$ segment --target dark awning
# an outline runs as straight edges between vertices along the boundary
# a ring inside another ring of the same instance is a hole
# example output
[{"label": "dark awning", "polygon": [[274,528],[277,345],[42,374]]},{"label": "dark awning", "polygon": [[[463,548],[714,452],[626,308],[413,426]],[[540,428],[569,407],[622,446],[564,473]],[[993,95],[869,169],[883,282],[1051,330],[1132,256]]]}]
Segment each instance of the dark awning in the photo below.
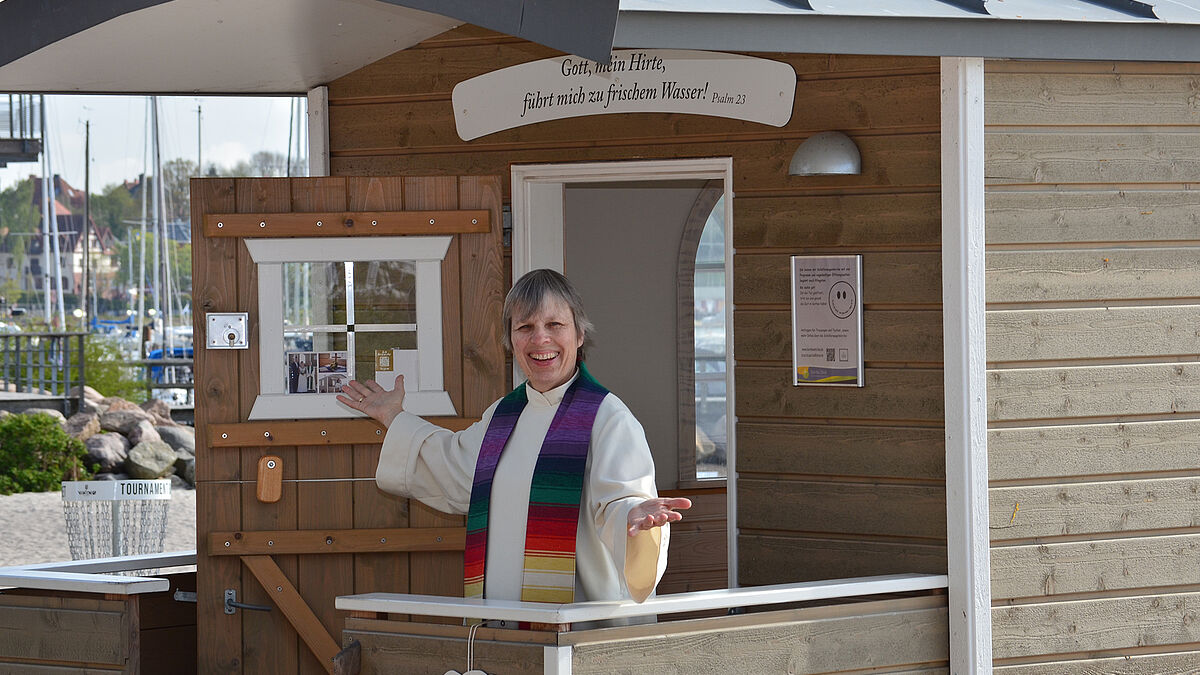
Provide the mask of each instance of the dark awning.
[{"label": "dark awning", "polygon": [[1134,0],[622,0],[615,43],[619,47],[657,47],[734,51],[941,56],[1077,60],[1200,61],[1200,0],[1157,0],[1153,3]]},{"label": "dark awning", "polygon": [[611,47],[703,49],[707,50],[1085,60],[1200,61],[1200,0],[741,0],[304,0],[0,0],[0,91],[126,93],[302,93],[462,23],[468,22],[594,59],[602,59]]}]

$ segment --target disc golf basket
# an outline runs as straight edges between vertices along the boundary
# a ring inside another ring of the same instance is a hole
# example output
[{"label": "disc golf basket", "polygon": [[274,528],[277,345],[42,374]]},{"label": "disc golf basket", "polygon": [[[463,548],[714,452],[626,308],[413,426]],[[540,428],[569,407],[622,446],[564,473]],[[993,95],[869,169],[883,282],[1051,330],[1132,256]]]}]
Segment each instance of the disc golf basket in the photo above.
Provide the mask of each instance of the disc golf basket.
[{"label": "disc golf basket", "polygon": [[162,552],[166,529],[171,488],[171,480],[124,480],[120,481],[64,481],[62,485],[64,514],[71,556],[73,560],[118,557]]}]

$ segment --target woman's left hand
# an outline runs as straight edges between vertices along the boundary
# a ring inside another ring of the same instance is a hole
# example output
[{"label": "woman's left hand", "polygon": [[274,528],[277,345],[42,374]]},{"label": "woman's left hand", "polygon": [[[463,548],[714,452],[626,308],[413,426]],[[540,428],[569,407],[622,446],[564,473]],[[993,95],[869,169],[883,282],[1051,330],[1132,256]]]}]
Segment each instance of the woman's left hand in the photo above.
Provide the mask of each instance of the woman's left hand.
[{"label": "woman's left hand", "polygon": [[630,537],[636,536],[641,530],[650,530],[670,522],[680,521],[684,516],[675,509],[688,509],[693,505],[688,498],[655,498],[644,501],[630,510],[628,518],[628,533]]}]

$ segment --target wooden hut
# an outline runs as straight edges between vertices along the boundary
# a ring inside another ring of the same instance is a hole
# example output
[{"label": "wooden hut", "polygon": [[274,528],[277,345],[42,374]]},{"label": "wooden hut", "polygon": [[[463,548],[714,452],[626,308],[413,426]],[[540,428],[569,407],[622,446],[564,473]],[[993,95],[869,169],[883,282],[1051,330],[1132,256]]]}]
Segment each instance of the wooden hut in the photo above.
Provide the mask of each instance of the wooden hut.
[{"label": "wooden hut", "polygon": [[[204,335],[210,313],[246,313],[247,350],[197,349],[198,672],[320,672],[351,667],[355,641],[361,672],[443,672],[466,662],[462,603],[377,594],[457,595],[461,578],[462,520],[382,494],[372,482],[381,430],[364,420],[260,412],[283,385],[285,367],[261,347],[284,336],[264,318],[282,300],[277,240],[438,239],[413,293],[438,307],[438,350],[421,372],[438,371],[432,415],[451,428],[469,423],[512,382],[499,339],[499,303],[514,274],[551,265],[579,280],[601,319],[597,369],[648,425],[662,490],[695,497],[699,505],[676,530],[658,624],[601,630],[479,631],[477,653],[486,672],[829,672],[1183,673],[1197,663],[1198,419],[1200,415],[1200,197],[1192,196],[1200,175],[1200,4],[1184,2],[913,2],[885,11],[881,3],[687,3],[620,2],[613,47],[659,57],[665,49],[705,50],[784,64],[794,74],[789,116],[778,126],[720,116],[657,111],[583,115],[504,127],[464,141],[455,87],[520,66],[589,56],[588,13],[556,37],[482,13],[420,19],[408,45],[382,52],[376,25],[408,15],[396,8],[354,25],[374,51],[357,67],[308,79],[312,179],[204,179],[193,183],[195,331]],[[791,256],[860,255],[864,387],[796,387],[794,383]],[[702,481],[694,455],[695,328],[689,301],[702,222],[724,196],[728,479]],[[826,130],[844,132],[860,151],[860,173],[792,176],[788,165],[801,142]],[[0,66],[0,88],[66,89],[52,72],[41,87],[14,63]],[[241,81],[247,69],[196,87],[212,91],[263,91]],[[728,601],[696,591],[763,586],[776,598],[731,594]],[[276,612],[226,612],[226,591]],[[567,609],[535,615],[549,625],[597,615]],[[128,90],[183,90],[189,85],[164,86],[130,77]],[[672,621],[680,607],[710,614]],[[669,605],[677,591],[697,603]]]}]

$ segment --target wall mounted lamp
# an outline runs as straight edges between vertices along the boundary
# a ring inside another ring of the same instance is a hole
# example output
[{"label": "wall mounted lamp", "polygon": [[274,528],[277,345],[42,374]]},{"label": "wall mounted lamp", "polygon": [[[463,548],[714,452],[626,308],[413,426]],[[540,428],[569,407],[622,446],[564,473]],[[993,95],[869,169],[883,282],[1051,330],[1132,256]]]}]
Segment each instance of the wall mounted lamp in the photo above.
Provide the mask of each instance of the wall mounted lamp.
[{"label": "wall mounted lamp", "polygon": [[819,175],[857,175],[861,173],[861,155],[853,140],[843,133],[835,131],[827,131],[815,134],[804,141],[796,150],[791,160],[788,173],[796,176]]}]

